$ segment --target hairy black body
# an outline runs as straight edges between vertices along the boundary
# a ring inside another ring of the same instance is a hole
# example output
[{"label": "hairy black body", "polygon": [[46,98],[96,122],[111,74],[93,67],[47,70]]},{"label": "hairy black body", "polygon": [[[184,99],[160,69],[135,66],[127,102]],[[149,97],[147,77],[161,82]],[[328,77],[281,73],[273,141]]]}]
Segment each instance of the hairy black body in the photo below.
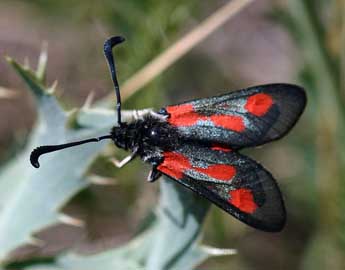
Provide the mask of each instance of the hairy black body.
[{"label": "hairy black body", "polygon": [[[110,134],[112,140],[116,146],[125,150],[133,152],[126,162],[126,163],[131,159],[137,156],[139,156],[143,161],[148,162],[152,165],[152,169],[147,179],[150,182],[157,180],[161,175],[161,173],[157,171],[157,166],[163,162],[163,153],[167,151],[171,151],[175,149],[177,145],[182,144],[182,138],[175,127],[171,126],[166,120],[169,116],[166,112],[157,113],[149,112],[133,122],[128,124],[122,122],[120,126],[114,126],[111,131]],[[121,163],[117,166],[122,167]]]},{"label": "hairy black body", "polygon": [[166,151],[173,150],[175,146],[180,143],[180,137],[176,128],[173,127],[165,121],[162,120],[149,114],[140,119],[129,124],[123,123],[119,126],[113,127],[110,133],[111,134],[111,138],[116,146],[125,150],[129,150],[139,156],[145,161],[147,161],[156,167],[161,161],[161,157],[160,153]]}]

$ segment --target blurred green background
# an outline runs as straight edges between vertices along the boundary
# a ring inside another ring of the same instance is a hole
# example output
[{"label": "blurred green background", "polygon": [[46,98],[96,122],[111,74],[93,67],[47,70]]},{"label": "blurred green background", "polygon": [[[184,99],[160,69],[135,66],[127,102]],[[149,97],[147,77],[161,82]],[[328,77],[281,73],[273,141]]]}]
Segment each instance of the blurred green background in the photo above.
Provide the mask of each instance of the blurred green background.
[{"label": "blurred green background", "polygon": [[[345,106],[345,0],[322,1],[300,0],[258,0],[251,3],[146,86],[127,99],[123,106],[126,109],[157,108],[188,99],[216,95],[232,90],[259,84],[279,82],[295,83],[305,87],[308,97],[307,109],[297,125],[287,137],[258,149],[249,149],[244,152],[258,160],[274,174],[284,195],[288,214],[287,226],[281,233],[269,234],[249,228],[215,207],[211,208],[203,228],[203,243],[217,247],[238,249],[238,255],[209,259],[198,269],[345,269],[345,131],[344,126]],[[113,0],[89,1],[1,0],[0,5],[0,56],[8,55],[21,62],[28,62],[35,67],[43,42],[47,42],[49,58],[47,72],[48,85],[58,79],[56,95],[66,108],[80,107],[92,90],[97,101],[112,92],[112,87],[102,50],[103,42],[108,36],[121,34],[128,40],[115,51],[120,85],[151,60],[204,20],[228,1],[188,1],[176,0],[166,1],[140,0],[118,1]],[[114,186],[91,186],[80,192],[64,207],[64,211],[76,214],[87,222],[84,228],[61,225],[51,226],[39,234],[46,244],[42,247],[20,247],[11,255],[20,262],[48,259],[72,248],[84,254],[95,253],[127,242],[133,235],[137,227],[157,202],[158,184],[148,184],[145,180],[150,167],[137,160],[121,170],[112,167],[104,154],[92,164],[91,173],[117,178]],[[7,63],[0,60],[0,161],[6,165],[26,144],[36,119],[36,105],[26,87]],[[106,155],[123,155],[123,153],[109,147]]]}]

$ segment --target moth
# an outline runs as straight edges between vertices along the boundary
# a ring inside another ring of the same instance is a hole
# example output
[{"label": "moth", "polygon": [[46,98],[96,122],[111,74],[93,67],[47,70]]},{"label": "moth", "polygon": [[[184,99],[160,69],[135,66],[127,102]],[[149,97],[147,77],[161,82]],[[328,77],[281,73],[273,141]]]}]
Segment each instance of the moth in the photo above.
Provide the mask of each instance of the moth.
[{"label": "moth", "polygon": [[38,169],[40,155],[70,147],[92,142],[98,142],[105,139],[111,139],[117,147],[130,151],[130,155],[115,164],[122,167],[138,156],[144,161],[149,163],[152,167],[147,179],[150,183],[155,181],[163,174],[209,200],[222,209],[248,225],[261,230],[271,232],[282,231],[286,221],[286,212],[281,193],[275,180],[269,171],[252,159],[238,152],[243,148],[259,146],[272,141],[279,139],[288,133],[298,120],[306,105],[306,94],[302,87],[290,84],[271,84],[256,86],[218,96],[188,101],[175,105],[168,106],[156,112],[150,109],[135,111],[135,118],[131,123],[122,122],[121,117],[121,101],[120,90],[117,78],[113,53],[113,47],[123,42],[124,38],[120,36],[114,36],[104,42],[104,52],[109,68],[114,86],[117,99],[116,111],[117,115],[117,125],[113,127],[108,135],[70,143],[58,145],[41,146],[33,150],[30,156],[31,164]]}]

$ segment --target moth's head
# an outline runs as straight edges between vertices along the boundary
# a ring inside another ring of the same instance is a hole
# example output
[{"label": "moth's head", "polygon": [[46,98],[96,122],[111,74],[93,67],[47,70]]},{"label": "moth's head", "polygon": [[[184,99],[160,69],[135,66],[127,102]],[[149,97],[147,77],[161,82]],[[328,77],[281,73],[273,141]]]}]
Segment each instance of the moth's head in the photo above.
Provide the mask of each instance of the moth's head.
[{"label": "moth's head", "polygon": [[121,123],[121,126],[114,126],[110,132],[111,138],[116,146],[123,149],[127,150],[129,147],[129,141],[130,137],[128,133],[128,128],[127,124],[123,123]]}]

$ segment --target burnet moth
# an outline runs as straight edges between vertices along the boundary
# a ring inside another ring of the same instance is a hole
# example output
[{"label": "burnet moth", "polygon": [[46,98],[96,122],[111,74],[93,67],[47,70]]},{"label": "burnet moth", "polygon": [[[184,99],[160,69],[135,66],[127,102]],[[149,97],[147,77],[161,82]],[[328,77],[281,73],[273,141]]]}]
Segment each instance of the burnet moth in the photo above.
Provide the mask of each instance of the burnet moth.
[{"label": "burnet moth", "polygon": [[91,142],[98,142],[105,139],[111,139],[117,147],[128,150],[132,153],[116,165],[120,168],[137,156],[152,165],[152,169],[149,174],[147,179],[150,183],[156,180],[163,174],[211,201],[219,207],[250,226],[264,231],[275,232],[282,230],[286,220],[286,213],[281,193],[271,173],[258,163],[246,156],[242,155],[238,152],[241,148],[258,146],[283,137],[295,124],[304,110],[306,103],[306,94],[301,87],[289,84],[271,84],[256,86],[219,96],[194,100],[175,105],[168,106],[157,112],[148,109],[135,112],[135,120],[130,123],[121,122],[121,99],[112,50],[114,46],[123,42],[125,38],[115,35],[104,42],[104,53],[108,63],[116,94],[117,100],[116,110],[117,114],[117,125],[112,128],[109,135],[60,145],[41,146],[33,150],[30,157],[31,164],[35,167],[39,167],[38,157],[43,154]]}]

